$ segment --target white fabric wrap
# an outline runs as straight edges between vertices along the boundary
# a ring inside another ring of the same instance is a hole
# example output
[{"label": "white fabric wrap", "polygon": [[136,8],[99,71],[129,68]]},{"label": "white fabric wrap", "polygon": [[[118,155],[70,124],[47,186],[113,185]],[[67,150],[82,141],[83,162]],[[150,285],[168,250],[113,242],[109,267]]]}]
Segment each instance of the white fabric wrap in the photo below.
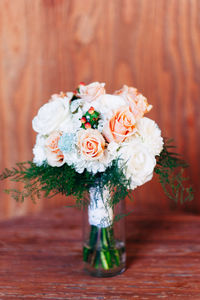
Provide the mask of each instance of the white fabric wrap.
[{"label": "white fabric wrap", "polygon": [[108,188],[103,188],[103,190],[100,190],[99,186],[95,187],[91,187],[89,191],[90,195],[90,204],[88,208],[88,212],[89,220],[90,225],[93,225],[98,227],[103,228],[107,227],[113,224],[113,209],[110,205],[110,193]]}]

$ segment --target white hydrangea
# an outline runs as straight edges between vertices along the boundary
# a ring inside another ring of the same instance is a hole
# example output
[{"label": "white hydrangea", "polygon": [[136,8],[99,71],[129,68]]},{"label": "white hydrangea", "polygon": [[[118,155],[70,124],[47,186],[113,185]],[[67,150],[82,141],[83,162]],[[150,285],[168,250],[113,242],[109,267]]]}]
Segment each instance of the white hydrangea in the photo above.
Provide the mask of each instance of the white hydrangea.
[{"label": "white hydrangea", "polygon": [[77,148],[71,152],[63,153],[64,155],[65,161],[69,166],[73,166],[74,169],[79,173],[83,173],[85,169],[89,172],[95,174],[98,172],[104,172],[108,166],[110,166],[112,162],[112,156],[110,155],[106,149],[104,152],[103,158],[102,156],[100,160],[93,161],[89,161],[83,158],[79,153]]},{"label": "white hydrangea", "polygon": [[112,156],[113,160],[117,158],[118,157],[118,153],[117,153],[120,147],[120,144],[113,141],[107,145],[107,149],[109,153],[110,156]]},{"label": "white hydrangea", "polygon": [[39,134],[38,134],[36,138],[36,143],[33,149],[33,152],[34,156],[33,161],[37,166],[41,166],[47,158],[46,155],[45,148],[45,144],[46,138],[43,136]]},{"label": "white hydrangea", "polygon": [[159,155],[163,148],[163,139],[161,136],[161,131],[156,123],[152,120],[146,117],[144,117],[139,120],[138,120],[136,124],[137,132],[141,138],[144,144],[148,149],[150,151],[156,156],[157,155]]}]

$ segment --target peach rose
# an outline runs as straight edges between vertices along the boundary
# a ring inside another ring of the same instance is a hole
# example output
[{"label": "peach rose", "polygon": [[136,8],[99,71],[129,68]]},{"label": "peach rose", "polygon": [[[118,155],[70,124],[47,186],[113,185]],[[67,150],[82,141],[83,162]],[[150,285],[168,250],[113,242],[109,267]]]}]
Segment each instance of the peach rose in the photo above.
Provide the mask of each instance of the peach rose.
[{"label": "peach rose", "polygon": [[88,85],[80,84],[79,87],[79,92],[76,94],[86,101],[91,102],[95,100],[102,95],[105,94],[105,87],[104,89],[105,83],[104,83],[95,82]]},{"label": "peach rose", "polygon": [[137,89],[133,87],[129,87],[125,85],[121,88],[121,89],[116,91],[115,94],[117,95],[121,95],[123,96],[125,94],[129,94],[133,96],[135,98],[139,93]]},{"label": "peach rose", "polygon": [[94,129],[89,129],[85,130],[81,130],[78,135],[78,145],[81,155],[83,155],[84,156],[86,160],[95,160],[99,159],[103,156],[105,145],[105,141],[103,137],[99,131]]},{"label": "peach rose", "polygon": [[63,165],[64,163],[64,156],[62,152],[58,147],[58,143],[62,133],[54,131],[47,139],[45,144],[45,148],[47,159],[48,164],[53,167],[57,166],[58,167]]},{"label": "peach rose", "polygon": [[136,121],[134,115],[131,111],[129,107],[125,106],[123,106],[118,109],[114,115],[104,127],[103,131],[103,135],[104,135],[108,142],[110,142],[114,141],[118,143],[124,141],[126,137],[130,136],[131,135],[136,131],[135,126]]},{"label": "peach rose", "polygon": [[145,113],[149,112],[152,108],[152,105],[149,105],[146,98],[141,94],[139,93],[137,89],[133,87],[129,87],[125,85],[124,84],[123,88],[115,92],[116,95],[120,95],[121,96],[125,99],[131,110],[134,115],[135,119],[137,120],[143,117]]}]

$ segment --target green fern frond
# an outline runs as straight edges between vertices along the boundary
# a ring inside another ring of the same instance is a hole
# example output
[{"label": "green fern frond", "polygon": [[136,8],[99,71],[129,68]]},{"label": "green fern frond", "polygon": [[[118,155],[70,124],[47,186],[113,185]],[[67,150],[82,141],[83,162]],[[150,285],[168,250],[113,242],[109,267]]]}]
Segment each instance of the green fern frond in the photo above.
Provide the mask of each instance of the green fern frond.
[{"label": "green fern frond", "polygon": [[189,178],[184,176],[184,169],[188,167],[188,164],[182,159],[181,159],[179,154],[170,151],[171,148],[176,148],[171,144],[173,140],[165,140],[164,146],[160,155],[157,159],[157,165],[154,170],[158,175],[160,182],[165,193],[169,199],[174,200],[177,204],[177,202],[184,203],[188,201],[192,201],[194,197],[194,193],[192,187],[187,185]]},{"label": "green fern frond", "polygon": [[19,191],[15,189],[5,191],[10,194],[16,201],[24,201],[24,199],[29,198],[34,202],[43,195],[48,198],[60,193],[66,196],[74,196],[76,199],[76,207],[83,207],[88,204],[85,195],[86,192],[88,192],[90,187],[95,186],[97,181],[104,185],[108,185],[112,192],[113,192],[112,205],[117,204],[120,200],[125,198],[128,194],[129,182],[125,177],[122,171],[119,169],[116,161],[104,172],[93,175],[85,170],[82,174],[77,173],[74,169],[66,164],[60,167],[52,167],[47,164],[41,166],[37,166],[30,161],[17,164],[13,169],[5,169],[3,173],[0,176],[0,181],[8,178],[12,181],[23,183],[24,187],[22,191]]}]

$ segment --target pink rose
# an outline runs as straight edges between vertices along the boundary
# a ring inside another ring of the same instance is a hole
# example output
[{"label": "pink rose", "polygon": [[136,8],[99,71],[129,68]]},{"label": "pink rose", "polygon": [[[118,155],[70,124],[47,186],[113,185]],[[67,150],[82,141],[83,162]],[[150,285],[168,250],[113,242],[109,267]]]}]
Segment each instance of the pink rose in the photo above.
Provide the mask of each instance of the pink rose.
[{"label": "pink rose", "polygon": [[99,131],[94,129],[89,129],[85,130],[81,130],[78,135],[78,145],[81,155],[83,155],[84,156],[86,160],[95,160],[99,159],[103,156],[105,145],[105,141],[103,137]]},{"label": "pink rose", "polygon": [[105,88],[104,90],[105,83],[104,83],[95,82],[88,85],[80,84],[79,87],[79,92],[76,94],[80,97],[86,101],[91,102],[95,100],[102,95],[105,94]]},{"label": "pink rose", "polygon": [[126,137],[130,136],[131,135],[136,131],[135,126],[136,121],[134,115],[128,106],[124,106],[122,107],[121,107],[116,111],[114,115],[104,127],[103,131],[103,135],[104,135],[108,142],[110,142],[114,141],[118,143],[124,141]]},{"label": "pink rose", "polygon": [[57,166],[58,167],[63,165],[64,163],[64,156],[62,152],[58,147],[58,143],[61,136],[61,134],[60,132],[56,132],[54,131],[47,139],[45,144],[45,148],[47,159],[48,164],[53,167]]},{"label": "pink rose", "polygon": [[143,117],[145,113],[149,112],[152,108],[152,105],[149,105],[146,98],[141,94],[137,91],[137,89],[133,87],[129,87],[125,85],[124,84],[123,88],[115,92],[116,95],[120,95],[121,96],[126,100],[127,104],[128,105],[129,105],[131,110],[134,115],[135,119],[137,120]]}]

